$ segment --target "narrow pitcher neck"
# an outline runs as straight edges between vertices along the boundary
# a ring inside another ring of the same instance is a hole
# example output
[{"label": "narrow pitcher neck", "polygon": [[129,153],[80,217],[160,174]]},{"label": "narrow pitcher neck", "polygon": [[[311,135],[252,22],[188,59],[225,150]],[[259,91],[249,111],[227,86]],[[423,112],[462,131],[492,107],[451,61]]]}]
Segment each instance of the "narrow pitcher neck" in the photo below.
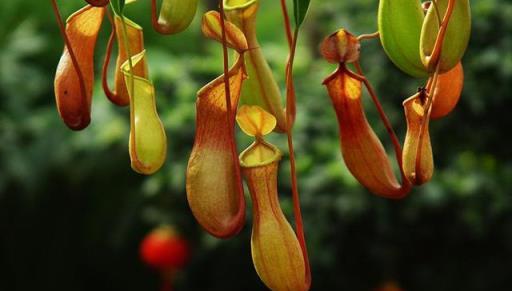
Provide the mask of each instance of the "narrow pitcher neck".
[{"label": "narrow pitcher neck", "polygon": [[258,43],[256,35],[256,21],[257,13],[259,9],[259,0],[243,1],[224,0],[225,2],[225,8],[226,18],[233,23],[243,31],[248,41],[249,47],[252,48],[258,47]]}]

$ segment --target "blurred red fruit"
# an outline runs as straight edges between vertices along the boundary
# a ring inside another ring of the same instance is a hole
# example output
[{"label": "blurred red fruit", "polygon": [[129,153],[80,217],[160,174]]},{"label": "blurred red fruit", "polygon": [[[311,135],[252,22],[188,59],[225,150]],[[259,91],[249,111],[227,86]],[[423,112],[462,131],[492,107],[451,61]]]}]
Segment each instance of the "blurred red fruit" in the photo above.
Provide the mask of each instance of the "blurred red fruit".
[{"label": "blurred red fruit", "polygon": [[179,269],[185,266],[189,259],[190,253],[189,243],[183,238],[176,234],[176,232],[170,227],[161,227],[154,230],[145,237],[140,246],[140,254],[143,261],[150,266],[161,270],[170,269]]}]

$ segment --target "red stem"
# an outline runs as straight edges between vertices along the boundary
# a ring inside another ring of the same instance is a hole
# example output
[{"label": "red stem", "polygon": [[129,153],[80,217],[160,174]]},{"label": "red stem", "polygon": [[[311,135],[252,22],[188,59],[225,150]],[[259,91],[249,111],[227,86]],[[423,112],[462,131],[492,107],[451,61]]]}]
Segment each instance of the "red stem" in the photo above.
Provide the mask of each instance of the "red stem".
[{"label": "red stem", "polygon": [[[392,142],[395,154],[396,159],[399,166],[402,182],[402,187],[400,195],[396,197],[391,197],[397,199],[402,198],[409,192],[412,186],[406,177],[403,169],[403,165],[402,148],[399,140],[384,110],[382,105],[379,100],[375,90],[371,84],[366,77],[365,77],[359,62],[355,62],[354,65],[359,75],[359,79],[363,82],[371,98],[377,109],[380,118],[383,123]],[[348,73],[351,71],[347,69]]]},{"label": "red stem", "polygon": [[296,113],[296,94],[293,79],[293,70],[296,51],[298,36],[298,32],[297,28],[294,32],[294,36],[293,38],[289,56],[286,67],[286,77],[285,75],[286,83],[286,107],[287,131],[291,132],[293,128],[293,125],[295,121]]},{"label": "red stem", "polygon": [[290,20],[287,8],[286,1],[287,0],[281,0],[281,5],[284,23],[285,29],[288,45],[291,51],[293,40],[290,24]]},{"label": "red stem", "polygon": [[421,165],[422,159],[421,159],[424,137],[424,133],[428,126],[428,122],[430,119],[431,110],[434,99],[433,92],[438,81],[440,65],[440,63],[437,64],[436,72],[431,80],[429,79],[426,86],[427,98],[426,102],[424,105],[424,113],[422,122],[420,126],[418,141],[419,146],[418,147],[416,153],[415,169],[417,173],[421,169]]},{"label": "red stem", "polygon": [[433,50],[432,55],[430,56],[428,61],[429,65],[433,62],[435,63],[439,62],[440,57],[442,52],[442,48],[444,43],[445,37],[450,19],[454,9],[455,4],[455,0],[449,0],[447,9],[442,22],[441,25]]},{"label": "red stem", "polygon": [[80,98],[81,104],[82,107],[89,111],[87,103],[87,95],[84,78],[77,59],[66,31],[66,27],[63,22],[57,5],[56,0],[51,0],[52,7],[62,36],[71,59],[74,68],[78,76],[80,88],[82,94],[82,98]]},{"label": "red stem", "polygon": [[[227,109],[228,121],[228,125],[231,120],[232,116],[231,93],[229,75],[229,58],[227,46],[227,38],[225,26],[225,16],[224,5],[223,0],[219,0],[220,4],[221,15],[220,20],[222,31],[222,40],[223,58],[223,62],[224,78],[226,98]],[[231,125],[229,130],[232,130]]]},{"label": "red stem", "polygon": [[111,33],[107,44],[107,48],[103,65],[102,70],[102,85],[103,89],[109,100],[116,104],[121,106],[123,105],[116,102],[119,98],[117,97],[117,93],[112,91],[109,87],[108,82],[108,68],[110,63],[112,52],[113,45],[115,38],[116,34],[116,30],[114,22],[109,11],[107,11],[108,18],[112,25],[112,33]]},{"label": "red stem", "polygon": [[364,73],[359,63],[360,62],[355,62],[354,65],[359,75],[363,77],[362,80],[378,111],[378,113],[392,141],[395,152],[396,157],[399,162],[399,165],[402,165],[402,150],[401,145],[397,136],[383,108],[383,107],[378,98],[375,90],[366,77],[364,77]]},{"label": "red stem", "polygon": [[436,41],[431,58],[429,59],[429,63],[433,61],[437,62],[436,65],[436,69],[433,78],[432,82],[427,82],[427,101],[424,108],[424,118],[421,124],[419,134],[419,146],[416,153],[416,170],[421,169],[421,164],[422,146],[424,139],[424,134],[426,129],[428,125],[430,118],[431,109],[433,101],[433,89],[437,84],[440,68],[440,60],[442,52],[442,48],[445,40],[446,33],[451,16],[452,16],[455,4],[455,0],[449,0],[447,9],[442,21],[440,29],[436,39]]},{"label": "red stem", "polygon": [[298,190],[298,186],[296,168],[295,154],[292,135],[289,130],[287,133],[287,139],[290,158],[291,183],[292,187],[292,191],[293,209],[295,221],[296,231],[300,246],[303,253],[303,256],[306,269],[306,289],[309,289],[311,282],[311,273],[308,253],[305,236],[302,216],[300,204],[300,198]]},{"label": "red stem", "polygon": [[296,98],[293,80],[293,68],[296,51],[299,29],[297,26],[292,37],[290,23],[287,11],[285,0],[281,0],[284,20],[288,40],[290,47],[290,53],[286,68],[286,102],[287,140],[290,159],[290,167],[292,192],[293,210],[297,237],[302,250],[305,266],[305,281],[305,289],[308,290],[311,285],[311,272],[308,252],[306,242],[301,209],[297,178],[296,167],[295,152],[293,142],[293,124],[295,120],[296,110]]},{"label": "red stem", "polygon": [[[234,136],[234,127],[232,126],[235,122],[235,116],[232,109],[231,94],[229,71],[229,59],[227,43],[227,37],[225,23],[225,17],[224,4],[223,0],[220,0],[220,20],[222,31],[223,64],[224,77],[225,91],[227,114],[227,124],[229,133],[231,137],[231,150],[233,158],[235,169],[239,169],[240,167],[236,144]],[[238,186],[238,191],[243,197],[243,186],[241,182],[242,179],[240,171],[235,171],[236,181],[240,181],[237,186]],[[239,203],[243,204],[243,198]],[[239,56],[242,58],[244,56]]]}]

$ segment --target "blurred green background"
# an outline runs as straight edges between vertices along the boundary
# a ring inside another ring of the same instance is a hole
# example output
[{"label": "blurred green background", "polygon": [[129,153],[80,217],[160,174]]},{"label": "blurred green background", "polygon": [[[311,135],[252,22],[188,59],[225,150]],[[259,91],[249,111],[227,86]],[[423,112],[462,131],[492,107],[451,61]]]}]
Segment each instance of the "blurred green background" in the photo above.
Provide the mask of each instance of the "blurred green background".
[{"label": "blurred green background", "polygon": [[[53,94],[53,78],[63,45],[48,1],[0,1],[0,290],[159,290],[159,275],[140,261],[138,251],[139,242],[153,228],[162,224],[174,224],[190,241],[193,248],[192,262],[176,277],[175,290],[264,290],[253,268],[250,253],[251,212],[240,236],[224,241],[211,238],[196,224],[187,206],[184,188],[184,174],[194,135],[195,92],[222,72],[221,46],[200,36],[199,13],[192,27],[178,36],[164,37],[155,33],[150,26],[149,1],[141,1],[128,8],[127,15],[145,28],[151,78],[156,84],[159,112],[166,127],[169,144],[168,160],[163,169],[152,177],[142,177],[130,169],[127,144],[129,128],[127,109],[115,107],[106,100],[97,81],[94,97],[92,125],[83,132],[70,132],[58,117]],[[436,166],[435,176],[430,184],[414,190],[406,200],[390,201],[373,196],[351,177],[341,159],[335,115],[321,81],[335,68],[319,58],[317,47],[323,37],[342,26],[357,34],[375,32],[378,1],[314,0],[301,37],[296,64],[296,79],[299,105],[295,138],[303,212],[313,272],[313,290],[371,290],[383,282],[395,281],[405,290],[510,290],[512,283],[512,192],[511,116],[507,110],[512,108],[512,3],[508,0],[473,0],[473,37],[464,60],[466,76],[465,90],[458,107],[449,117],[430,123]],[[362,48],[363,64],[400,136],[404,136],[405,127],[401,103],[424,81],[411,79],[394,68],[386,58],[377,41],[367,41]],[[278,81],[282,86],[287,50],[278,1],[262,0],[258,32],[264,52],[273,68]],[[286,157],[281,167],[280,184],[281,201],[287,215],[291,214],[289,173]],[[389,141],[373,107],[368,101],[368,117],[390,150]],[[99,72],[110,28],[105,24],[96,51],[96,64]],[[83,5],[82,1],[60,1],[63,15],[68,15]],[[202,1],[201,12],[215,8],[215,1]],[[239,149],[248,146],[249,140],[240,136]],[[276,135],[275,142],[285,149],[285,139]]]}]

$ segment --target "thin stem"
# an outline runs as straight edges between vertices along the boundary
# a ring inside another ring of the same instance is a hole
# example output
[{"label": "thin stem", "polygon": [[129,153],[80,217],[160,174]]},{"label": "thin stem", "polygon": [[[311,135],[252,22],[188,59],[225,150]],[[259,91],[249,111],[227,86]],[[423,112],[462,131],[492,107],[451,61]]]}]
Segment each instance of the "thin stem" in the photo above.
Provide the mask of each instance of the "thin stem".
[{"label": "thin stem", "polygon": [[429,121],[433,102],[434,102],[434,91],[436,86],[439,79],[440,61],[436,67],[436,71],[433,77],[427,81],[426,89],[427,95],[427,99],[424,105],[424,113],[419,132],[418,143],[419,145],[416,152],[415,169],[417,173],[421,168],[421,164],[422,160],[421,158],[424,139],[424,134],[428,126]]},{"label": "thin stem", "polygon": [[308,288],[311,283],[311,275],[309,259],[308,252],[306,244],[305,234],[303,225],[303,221],[300,204],[300,198],[298,190],[298,186],[296,168],[295,154],[293,142],[293,137],[291,131],[287,131],[287,140],[289,152],[290,160],[291,181],[292,191],[293,208],[296,230],[297,235],[303,254],[304,261],[306,268],[306,284]]},{"label": "thin stem", "polygon": [[77,74],[79,81],[80,89],[82,96],[80,99],[81,105],[82,107],[89,111],[89,108],[86,103],[87,95],[84,77],[77,59],[73,48],[66,31],[66,27],[62,19],[56,0],[51,0],[52,7],[62,36],[71,59],[74,68]]},{"label": "thin stem", "polygon": [[370,34],[363,34],[357,37],[358,40],[361,41],[373,39],[378,38],[380,37],[380,33],[378,31]]},{"label": "thin stem", "polygon": [[295,152],[293,142],[293,124],[295,120],[296,110],[296,98],[293,80],[293,68],[296,51],[299,32],[299,27],[296,27],[292,37],[291,25],[286,3],[286,0],[281,0],[281,5],[285,29],[290,52],[286,68],[286,115],[287,131],[286,129],[288,147],[290,158],[290,168],[293,208],[296,232],[303,255],[305,266],[305,289],[308,290],[311,284],[311,272],[307,247],[306,242],[300,203],[300,197],[298,187],[296,168]]},{"label": "thin stem", "polygon": [[[230,86],[229,65],[229,59],[227,41],[227,37],[225,19],[224,0],[219,0],[220,4],[220,21],[222,32],[223,65],[224,76],[225,92],[226,105],[227,111],[227,121],[226,125],[228,128],[229,135],[233,137],[230,141],[231,143],[231,153],[233,157],[233,162],[236,169],[240,168],[236,145],[234,137],[234,129],[233,125],[235,121],[235,116],[232,109],[231,90]],[[237,182],[242,180],[240,171],[234,171]],[[238,191],[243,197],[243,187],[242,183],[238,183]],[[239,58],[243,58],[242,54]],[[244,201],[240,201],[241,205]],[[241,209],[245,209],[242,206]]]},{"label": "thin stem", "polygon": [[428,60],[429,68],[431,63],[435,63],[439,62],[440,57],[446,34],[449,22],[453,13],[454,8],[455,4],[455,0],[449,0],[447,9],[445,14],[438,34],[436,40],[433,50],[433,51],[430,57],[428,57]]},{"label": "thin stem", "polygon": [[220,4],[221,15],[220,20],[222,31],[222,38],[223,60],[223,64],[224,78],[226,98],[227,109],[228,121],[228,125],[232,117],[231,91],[230,85],[229,74],[229,58],[227,46],[227,38],[225,26],[225,17],[224,4],[223,0],[219,0]]},{"label": "thin stem", "polygon": [[285,29],[288,45],[290,50],[291,50],[293,42],[293,38],[291,30],[289,14],[288,13],[286,2],[286,0],[280,0],[281,2],[281,6],[282,10],[283,18]]},{"label": "thin stem", "polygon": [[133,96],[134,94],[134,63],[133,65],[132,55],[128,39],[127,26],[124,14],[120,14],[122,25],[123,42],[125,43],[126,51],[130,72],[130,95]]},{"label": "thin stem", "polygon": [[102,69],[102,86],[105,93],[110,100],[115,103],[118,99],[117,97],[117,93],[112,91],[109,87],[108,82],[108,68],[110,63],[112,52],[113,45],[116,35],[116,31],[115,24],[109,11],[107,11],[108,18],[111,23],[112,27],[112,33],[111,33],[108,41],[107,46],[105,57]]},{"label": "thin stem", "polygon": [[436,41],[433,52],[432,57],[429,61],[429,63],[434,60],[436,61],[436,69],[431,82],[428,82],[427,87],[427,101],[424,107],[424,117],[421,124],[419,134],[419,146],[417,150],[416,157],[416,170],[420,169],[421,163],[422,146],[424,139],[424,134],[427,129],[433,102],[434,96],[433,88],[436,86],[440,72],[441,63],[440,60],[442,52],[442,48],[445,40],[446,33],[453,11],[455,4],[455,0],[449,0],[447,9],[442,22],[439,32],[437,36]]},{"label": "thin stem", "polygon": [[403,184],[408,184],[403,168],[402,148],[398,138],[384,110],[382,105],[379,100],[375,90],[371,84],[366,77],[365,77],[359,62],[355,62],[354,65],[359,75],[363,77],[362,81],[364,84],[372,100],[376,107],[381,120],[383,122],[389,136],[390,136],[394,149],[396,158],[399,165],[400,171],[402,176]]},{"label": "thin stem", "polygon": [[[122,36],[125,48],[130,71],[129,76],[130,74],[129,83],[126,88],[129,90],[130,102],[130,121],[131,133],[132,137],[130,140],[133,149],[132,153],[134,157],[136,163],[141,163],[138,158],[137,151],[136,142],[135,117],[135,103],[134,98],[135,100],[134,81],[134,68],[131,51],[128,39],[127,26],[125,19],[124,13],[120,10],[120,15],[122,26],[121,24]],[[115,11],[113,7],[111,8]]]},{"label": "thin stem", "polygon": [[299,31],[297,27],[294,32],[294,36],[292,40],[292,44],[290,48],[290,53],[286,69],[287,101],[286,120],[287,118],[287,140],[290,159],[290,168],[292,192],[293,209],[295,222],[296,232],[303,255],[304,261],[306,267],[305,271],[306,279],[305,285],[308,290],[311,283],[311,273],[308,253],[307,249],[301,209],[297,178],[295,152],[293,142],[293,124],[295,119],[296,109],[296,99],[295,90],[293,82],[293,68]]},{"label": "thin stem", "polygon": [[428,92],[430,90],[427,88],[431,88],[432,84],[432,80],[433,82],[432,78],[430,78],[427,80],[427,84],[425,86],[426,91]]},{"label": "thin stem", "polygon": [[286,67],[286,77],[285,75],[286,83],[286,109],[287,131],[292,131],[296,113],[296,94],[293,79],[293,71],[294,63],[296,52],[298,37],[298,28],[295,28],[294,34]]}]

